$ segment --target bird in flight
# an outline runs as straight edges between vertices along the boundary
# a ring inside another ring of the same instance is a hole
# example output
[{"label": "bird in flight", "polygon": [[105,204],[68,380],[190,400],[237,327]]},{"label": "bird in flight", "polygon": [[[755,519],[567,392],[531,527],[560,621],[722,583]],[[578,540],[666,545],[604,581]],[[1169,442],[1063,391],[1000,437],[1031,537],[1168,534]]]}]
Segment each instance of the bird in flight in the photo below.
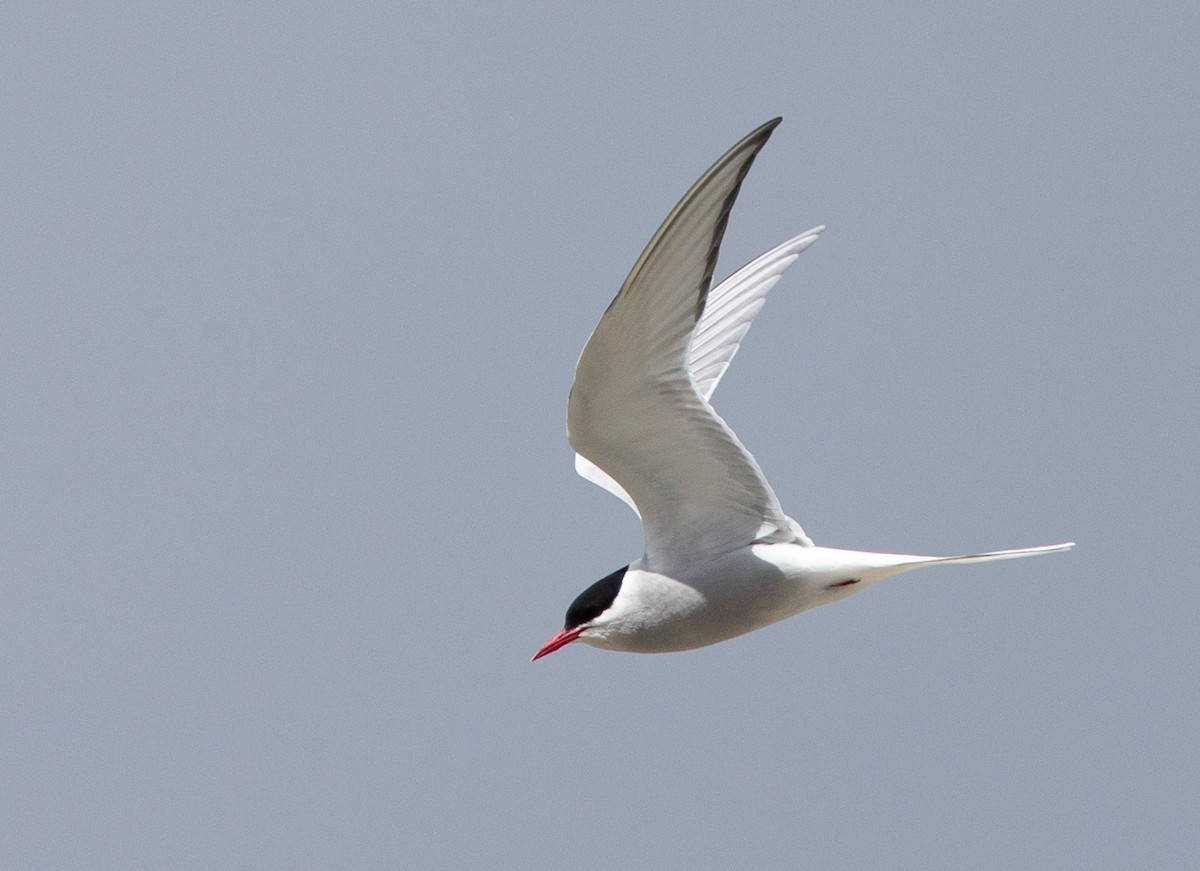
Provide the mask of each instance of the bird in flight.
[{"label": "bird in flight", "polygon": [[768,251],[710,290],[714,267],[731,208],[754,159],[781,120],[777,118],[752,131],[717,160],[683,196],[648,243],[590,337],[578,361],[568,404],[567,427],[579,474],[616,495],[641,516],[644,534],[644,556],[587,587],[568,608],[563,627],[535,652],[534,661],[574,641],[609,650],[648,653],[682,651],[721,642],[818,606],[837,601],[893,575],[928,566],[1004,559],[1068,550],[1074,543],[947,557],[852,551],[815,545],[796,521],[787,516],[754,458],[709,401],[772,286],[824,228],[818,226]]}]

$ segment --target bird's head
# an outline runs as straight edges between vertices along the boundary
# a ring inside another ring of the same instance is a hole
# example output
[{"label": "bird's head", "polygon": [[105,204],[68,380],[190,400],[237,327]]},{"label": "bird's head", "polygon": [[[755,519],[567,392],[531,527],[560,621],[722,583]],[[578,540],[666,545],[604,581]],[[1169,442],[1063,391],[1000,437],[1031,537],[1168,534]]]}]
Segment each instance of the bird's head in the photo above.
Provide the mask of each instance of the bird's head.
[{"label": "bird's head", "polygon": [[608,612],[612,607],[622,587],[622,583],[629,566],[625,566],[591,585],[576,598],[567,610],[563,628],[540,647],[530,661],[536,660],[578,639],[589,630],[602,625]]}]

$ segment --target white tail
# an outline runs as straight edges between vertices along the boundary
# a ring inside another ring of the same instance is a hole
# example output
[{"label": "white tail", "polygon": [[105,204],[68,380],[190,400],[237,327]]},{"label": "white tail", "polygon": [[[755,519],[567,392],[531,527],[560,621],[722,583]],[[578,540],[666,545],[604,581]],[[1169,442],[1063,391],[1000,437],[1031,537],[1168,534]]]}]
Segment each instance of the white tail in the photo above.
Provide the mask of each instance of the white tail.
[{"label": "white tail", "polygon": [[1066,551],[1074,546],[1075,542],[1068,542],[1059,544],[1029,548],[1005,550],[978,554],[939,558],[930,558],[921,565],[967,563],[1007,559],[1035,555]]}]

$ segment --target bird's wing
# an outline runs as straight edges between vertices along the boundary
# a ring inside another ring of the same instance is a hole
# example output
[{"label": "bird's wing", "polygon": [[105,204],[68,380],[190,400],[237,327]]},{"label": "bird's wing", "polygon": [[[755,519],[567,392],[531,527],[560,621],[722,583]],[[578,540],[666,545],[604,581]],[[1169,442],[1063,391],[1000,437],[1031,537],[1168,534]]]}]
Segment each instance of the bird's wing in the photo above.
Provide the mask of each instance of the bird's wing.
[{"label": "bird's wing", "polygon": [[[804,250],[814,242],[824,227],[820,225],[779,245],[750,262],[709,291],[703,313],[692,335],[687,356],[687,369],[695,383],[697,391],[705,400],[709,400],[739,347],[754,318],[761,309],[769,292]],[[620,485],[601,469],[580,454],[575,454],[575,468],[581,476],[615,495],[637,512],[636,504]]]},{"label": "bird's wing", "polygon": [[780,119],[774,119],[748,135],[711,166],[677,204],[646,247],[591,336],[579,360],[568,406],[568,434],[573,449],[620,485],[642,515],[647,556],[651,565],[665,566],[727,551],[757,541],[797,540],[795,531],[754,459],[702,395],[688,369],[690,343],[704,312],[715,262],[731,208],[748,169]]},{"label": "bird's wing", "polygon": [[709,401],[739,347],[754,318],[762,308],[768,294],[803,251],[811,245],[825,228],[819,226],[784,242],[747,264],[709,292],[703,313],[692,336],[687,357],[687,367],[701,396]]}]

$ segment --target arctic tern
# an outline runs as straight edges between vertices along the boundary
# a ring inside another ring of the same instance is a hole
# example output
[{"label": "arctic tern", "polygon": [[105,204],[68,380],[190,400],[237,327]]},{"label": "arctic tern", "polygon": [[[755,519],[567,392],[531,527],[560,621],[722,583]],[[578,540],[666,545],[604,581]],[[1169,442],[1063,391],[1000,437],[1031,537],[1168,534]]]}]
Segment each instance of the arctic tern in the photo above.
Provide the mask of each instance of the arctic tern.
[{"label": "arctic tern", "polygon": [[568,608],[563,628],[536,651],[533,661],[576,640],[603,649],[647,653],[682,651],[717,643],[768,625],[813,607],[841,600],[892,575],[928,566],[1004,559],[1068,550],[1074,543],[947,557],[852,551],[814,545],[798,523],[786,515],[756,461],[708,402],[772,286],[825,227],[816,227],[768,251],[710,290],[716,260],[730,211],[751,164],[781,119],[776,117],[747,135],[712,165],[679,201],[649,242],[590,337],[578,361],[568,404],[567,427],[579,474],[621,498],[643,519],[644,556],[589,586]]}]

